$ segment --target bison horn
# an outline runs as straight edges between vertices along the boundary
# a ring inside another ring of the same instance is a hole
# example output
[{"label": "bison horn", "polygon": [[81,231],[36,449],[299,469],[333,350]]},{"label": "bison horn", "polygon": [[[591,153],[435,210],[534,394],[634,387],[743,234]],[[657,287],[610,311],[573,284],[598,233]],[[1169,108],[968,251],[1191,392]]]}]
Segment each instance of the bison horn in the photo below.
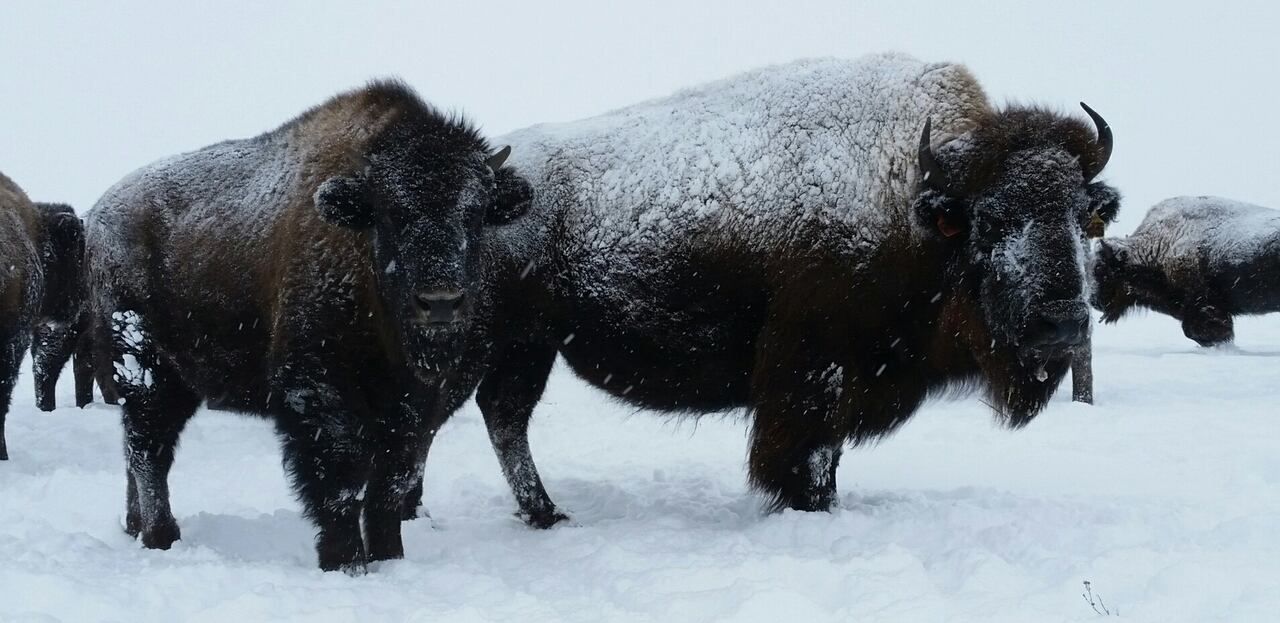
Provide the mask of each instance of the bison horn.
[{"label": "bison horn", "polygon": [[1090,180],[1102,172],[1108,162],[1112,152],[1113,144],[1113,136],[1109,124],[1097,113],[1084,102],[1080,102],[1080,106],[1091,118],[1095,124],[1097,131],[1097,137],[1098,150],[1096,163],[1092,170],[1084,172],[1086,181]]},{"label": "bison horn", "polygon": [[503,148],[489,157],[486,162],[490,169],[496,172],[506,161],[511,152],[511,146],[504,146]]},{"label": "bison horn", "polygon": [[918,158],[923,182],[928,185],[947,194],[951,194],[951,187],[946,173],[937,162],[932,151],[931,140],[931,119],[926,119],[918,149]]}]

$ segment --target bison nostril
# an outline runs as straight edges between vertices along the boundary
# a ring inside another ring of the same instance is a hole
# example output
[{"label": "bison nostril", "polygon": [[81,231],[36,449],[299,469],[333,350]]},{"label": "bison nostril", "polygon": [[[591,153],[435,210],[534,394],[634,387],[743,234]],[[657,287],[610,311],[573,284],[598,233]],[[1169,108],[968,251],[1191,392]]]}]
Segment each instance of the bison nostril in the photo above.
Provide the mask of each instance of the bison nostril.
[{"label": "bison nostril", "polygon": [[457,291],[436,291],[417,294],[415,298],[419,311],[419,315],[426,321],[433,324],[442,324],[456,321],[464,301],[464,293]]},{"label": "bison nostril", "polygon": [[1084,303],[1075,301],[1056,301],[1042,306],[1030,319],[1027,338],[1030,345],[1035,346],[1058,345],[1067,347],[1082,344],[1089,335],[1089,312]]}]

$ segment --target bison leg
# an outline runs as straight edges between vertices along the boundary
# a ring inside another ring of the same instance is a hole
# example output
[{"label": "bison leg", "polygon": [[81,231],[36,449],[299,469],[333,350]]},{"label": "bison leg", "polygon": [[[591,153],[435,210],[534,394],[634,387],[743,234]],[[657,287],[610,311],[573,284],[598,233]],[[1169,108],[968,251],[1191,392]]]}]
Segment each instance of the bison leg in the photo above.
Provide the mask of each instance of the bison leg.
[{"label": "bison leg", "polygon": [[778,315],[765,327],[756,346],[757,354],[751,383],[752,423],[748,461],[749,479],[752,487],[768,497],[770,510],[792,509],[806,511],[828,511],[837,501],[836,471],[845,440],[844,427],[840,425],[839,410],[844,389],[844,369],[830,352],[836,349],[826,319],[798,318]]},{"label": "bison leg", "polygon": [[94,356],[93,347],[95,338],[93,328],[82,322],[77,325],[77,336],[73,358],[73,370],[76,406],[82,408],[93,402],[94,365]]},{"label": "bison leg", "polygon": [[516,498],[520,510],[518,516],[529,525],[538,528],[548,528],[569,517],[557,509],[547,494],[531,455],[528,439],[528,426],[535,406],[543,392],[556,355],[556,349],[540,345],[507,344],[479,386],[476,399],[484,418],[490,439],[505,477]]},{"label": "bison leg", "polygon": [[775,511],[785,508],[806,511],[829,511],[837,500],[836,471],[843,447],[843,438],[832,424],[831,410],[835,405],[821,405],[791,392],[785,392],[777,395],[767,394],[760,396],[755,407],[749,454],[749,475],[752,486],[770,498],[770,509]]},{"label": "bison leg", "polygon": [[127,475],[127,497],[126,530],[131,536],[140,536],[145,548],[168,549],[181,535],[171,511],[167,479],[181,432],[199,404],[199,397],[186,386],[175,371],[160,362],[143,320],[135,311],[114,312],[111,322],[112,343],[110,355],[124,403],[122,411]]},{"label": "bison leg", "polygon": [[1092,344],[1090,339],[1076,349],[1071,362],[1071,369],[1073,389],[1073,401],[1092,405],[1094,399],[1092,363]]},{"label": "bison leg", "polygon": [[317,526],[316,548],[319,565],[325,571],[339,570],[354,575],[366,572],[368,560],[360,528],[361,492],[369,481],[371,454],[362,417],[368,411],[343,399],[334,385],[323,380],[325,368],[317,363],[290,363],[280,367],[285,376],[273,384],[277,430],[281,437],[285,468],[306,517]]},{"label": "bison leg", "polygon": [[56,398],[55,394],[57,381],[66,363],[70,359],[77,340],[77,332],[73,325],[58,326],[42,323],[35,330],[31,349],[32,353],[32,365],[37,407],[44,412],[53,411],[56,407]]},{"label": "bison leg", "polygon": [[[423,479],[421,475],[405,495],[401,508],[401,521],[408,521],[414,520],[422,516],[430,516],[425,510],[422,498],[424,492]],[[425,459],[426,452],[424,452],[423,465],[425,466]]]},{"label": "bison leg", "polygon": [[22,352],[16,348],[14,339],[10,337],[8,341],[1,343],[0,348],[0,461],[9,459],[5,438],[5,422],[10,405],[12,393],[19,371]]},{"label": "bison leg", "polygon": [[417,501],[420,502],[424,459],[434,433],[415,423],[418,418],[402,420],[396,431],[386,431],[384,448],[375,454],[373,470],[366,492],[364,507],[364,524],[370,561],[398,559],[404,556],[400,527],[405,506],[410,503],[409,496],[417,490]]}]

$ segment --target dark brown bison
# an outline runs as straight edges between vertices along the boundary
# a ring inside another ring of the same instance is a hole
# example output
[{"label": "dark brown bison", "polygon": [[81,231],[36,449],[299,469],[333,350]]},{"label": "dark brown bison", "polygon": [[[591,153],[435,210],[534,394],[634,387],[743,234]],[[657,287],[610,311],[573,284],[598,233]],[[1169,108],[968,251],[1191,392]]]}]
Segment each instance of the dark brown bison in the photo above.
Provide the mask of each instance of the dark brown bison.
[{"label": "dark brown bison", "polygon": [[1101,241],[1094,270],[1096,285],[1095,303],[1106,322],[1115,322],[1135,308],[1147,308],[1179,319],[1185,336],[1206,347],[1233,340],[1233,316],[1280,311],[1280,211],[1216,197],[1175,197],[1154,205],[1134,233],[1126,238],[1109,238]]},{"label": "dark brown bison", "polygon": [[76,296],[76,281],[83,252],[83,231],[81,221],[70,207],[58,204],[33,204],[18,186],[0,173],[0,461],[9,459],[4,434],[4,426],[20,364],[34,334],[39,338],[70,323],[76,313],[70,301]]},{"label": "dark brown bison", "polygon": [[504,233],[516,275],[497,287],[505,319],[490,335],[493,353],[477,397],[503,470],[528,523],[546,527],[563,517],[547,496],[529,451],[526,428],[558,351],[579,377],[634,406],[691,415],[746,407],[753,422],[748,460],[751,483],[777,508],[827,510],[836,499],[835,471],[844,444],[862,445],[885,437],[909,418],[926,398],[960,388],[982,388],[999,419],[1018,428],[1042,410],[1067,370],[1073,350],[1088,336],[1085,230],[1093,213],[1115,211],[1118,193],[1096,179],[1111,154],[1112,134],[1103,120],[1086,107],[1093,123],[1036,108],[993,108],[967,69],[891,55],[864,59],[804,61],[760,70],[577,123],[537,126],[505,136],[535,191],[531,213]]},{"label": "dark brown bison", "polygon": [[84,407],[93,401],[93,388],[96,381],[106,404],[118,404],[110,363],[100,354],[95,358],[93,337],[96,333],[92,328],[93,317],[85,303],[87,299],[84,258],[82,253],[75,261],[76,267],[69,266],[63,282],[67,287],[60,308],[65,316],[74,320],[39,325],[32,345],[33,373],[37,407],[48,412],[56,408],[55,388],[62,371],[68,361],[72,359],[76,407]]},{"label": "dark brown bison", "polygon": [[528,201],[508,201],[501,189],[524,183],[500,166],[509,150],[497,152],[465,121],[438,113],[401,84],[381,82],[338,96],[261,137],[224,142],[149,165],[112,187],[87,216],[89,293],[97,344],[104,344],[122,403],[128,478],[127,530],[150,548],[168,548],[180,533],[170,509],[167,478],[180,432],[202,400],[271,418],[281,435],[285,466],[307,515],[316,525],[319,563],[322,569],[363,570],[367,561],[401,557],[400,523],[406,492],[418,482],[422,461],[440,421],[466,397],[444,382],[458,362],[469,325],[483,310],[482,276],[486,226],[515,219]]}]

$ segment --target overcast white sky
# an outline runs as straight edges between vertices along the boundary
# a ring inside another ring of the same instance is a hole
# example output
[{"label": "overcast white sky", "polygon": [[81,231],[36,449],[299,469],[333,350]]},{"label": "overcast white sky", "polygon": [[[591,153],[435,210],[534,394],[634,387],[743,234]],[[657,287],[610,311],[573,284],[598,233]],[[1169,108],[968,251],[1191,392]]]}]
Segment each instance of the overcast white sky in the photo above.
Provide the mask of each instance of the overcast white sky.
[{"label": "overcast white sky", "polygon": [[967,63],[997,101],[1035,101],[1077,112],[1076,101],[1085,100],[1110,120],[1118,145],[1107,176],[1127,194],[1119,230],[1130,230],[1153,201],[1177,194],[1221,194],[1280,208],[1280,186],[1275,179],[1280,130],[1272,121],[1277,104],[1280,10],[1274,2],[1063,2],[977,2],[877,0],[550,2],[216,2],[72,2],[3,0],[0,14],[0,168],[37,199],[69,201],[83,212],[122,175],[159,157],[268,130],[326,97],[377,76],[400,76],[439,106],[461,109],[493,135],[540,121],[573,120],[760,65],[811,56],[853,56],[894,49],[928,60],[953,60]]}]

